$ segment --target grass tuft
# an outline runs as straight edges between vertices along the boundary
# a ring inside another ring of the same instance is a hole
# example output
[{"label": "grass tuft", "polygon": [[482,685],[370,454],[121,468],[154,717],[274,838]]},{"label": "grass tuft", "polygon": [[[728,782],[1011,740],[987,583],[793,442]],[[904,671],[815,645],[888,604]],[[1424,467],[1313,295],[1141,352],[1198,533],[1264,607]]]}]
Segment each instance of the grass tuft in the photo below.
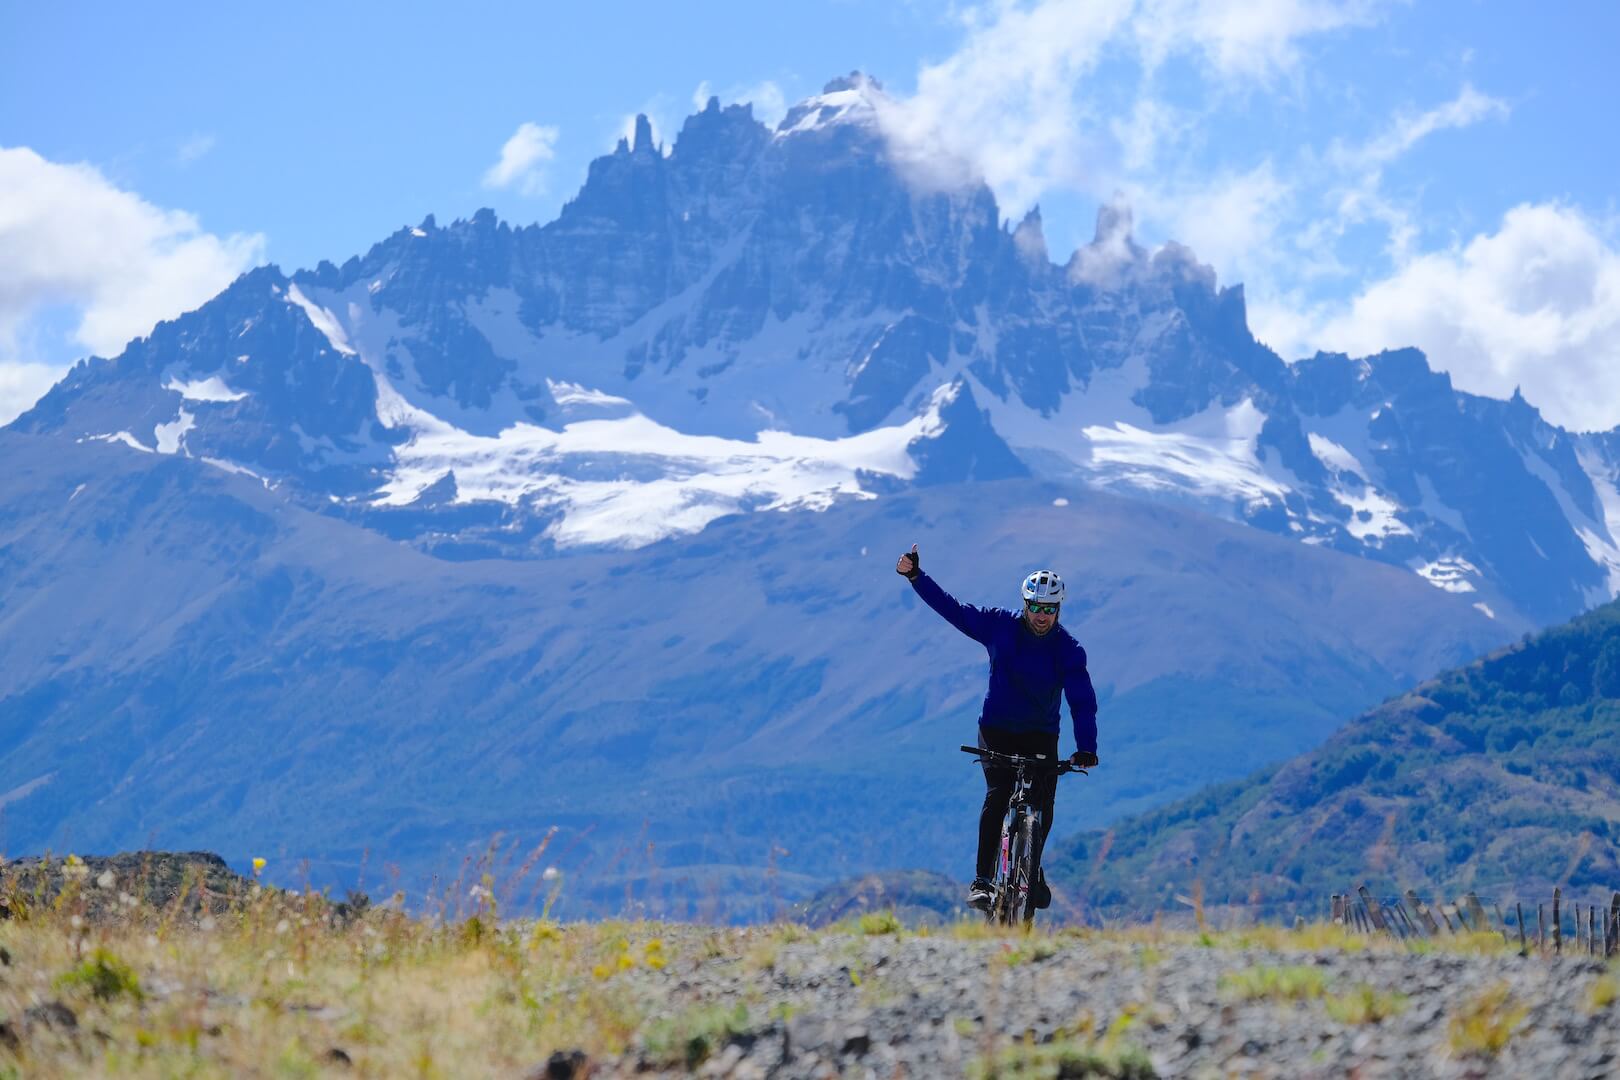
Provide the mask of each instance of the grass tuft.
[{"label": "grass tuft", "polygon": [[901,933],[905,927],[892,910],[865,913],[857,920],[857,928],[860,933],[867,936],[877,936]]},{"label": "grass tuft", "polygon": [[1504,1048],[1527,1013],[1527,1007],[1514,1001],[1507,985],[1503,981],[1470,998],[1450,1019],[1447,1032],[1449,1048],[1458,1056],[1494,1057]]},{"label": "grass tuft", "polygon": [[1387,1018],[1398,1015],[1407,1008],[1408,1000],[1404,994],[1380,992],[1367,985],[1360,985],[1345,993],[1326,996],[1324,1005],[1329,1016],[1338,1022],[1349,1025],[1362,1025],[1380,1022]]},{"label": "grass tuft", "polygon": [[55,984],[59,990],[83,990],[99,1001],[111,1001],[125,996],[138,1001],[144,997],[137,975],[130,966],[105,949],[98,948],[81,965],[57,977]]},{"label": "grass tuft", "polygon": [[975,1080],[1066,1080],[1082,1078],[1109,1078],[1113,1080],[1152,1080],[1157,1074],[1145,1053],[1134,1045],[1113,1049],[1101,1043],[1078,1039],[1061,1039],[1043,1045],[1026,1041],[979,1058],[969,1067],[968,1076]]},{"label": "grass tuft", "polygon": [[1222,974],[1218,983],[1220,990],[1229,997],[1239,1000],[1303,1001],[1322,997],[1327,985],[1326,977],[1318,968],[1296,965],[1280,967],[1260,966]]},{"label": "grass tuft", "polygon": [[748,1014],[745,1005],[739,1004],[730,1008],[720,1005],[707,1005],[688,1010],[674,1017],[654,1021],[648,1027],[644,1042],[646,1056],[656,1065],[695,1069],[734,1037],[748,1031]]}]

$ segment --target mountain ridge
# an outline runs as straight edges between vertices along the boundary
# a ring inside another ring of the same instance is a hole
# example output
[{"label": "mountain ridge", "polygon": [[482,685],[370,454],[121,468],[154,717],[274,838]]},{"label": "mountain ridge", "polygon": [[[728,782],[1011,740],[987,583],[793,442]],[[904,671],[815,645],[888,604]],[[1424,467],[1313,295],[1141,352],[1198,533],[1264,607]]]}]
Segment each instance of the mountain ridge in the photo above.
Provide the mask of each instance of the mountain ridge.
[{"label": "mountain ridge", "polygon": [[[1060,265],[1048,258],[1037,212],[1005,223],[988,187],[919,188],[883,132],[881,86],[856,72],[795,107],[773,132],[743,107],[708,101],[661,150],[646,127],[592,164],[582,188],[552,222],[512,228],[486,209],[444,228],[430,215],[343,262],[285,274],[271,266],[252,271],[197,311],[160,326],[113,361],[84,361],[13,427],[204,457],[287,486],[309,505],[445,552],[549,558],[571,544],[630,546],[705,526],[717,511],[822,506],[912,484],[920,455],[937,458],[929,481],[980,474],[939,472],[945,462],[995,461],[994,476],[1022,473],[1188,505],[1271,532],[1404,567],[1445,590],[1473,592],[1483,611],[1547,623],[1612,597],[1620,587],[1620,458],[1613,433],[1571,434],[1546,423],[1521,396],[1504,402],[1458,392],[1413,349],[1357,359],[1329,353],[1286,364],[1248,332],[1242,285],[1221,286],[1188,249],[1172,243],[1150,252],[1133,241],[1128,207],[1103,205],[1095,238]],[[979,409],[954,452],[932,453],[921,431],[942,392]],[[453,473],[453,494],[395,514]]]},{"label": "mountain ridge", "polygon": [[[0,671],[0,787],[7,852],[180,844],[310,865],[318,880],[346,886],[368,856],[418,877],[445,875],[495,833],[533,844],[555,825],[571,881],[598,881],[607,901],[623,900],[622,877],[653,874],[674,908],[703,892],[705,875],[733,874],[738,913],[762,898],[773,848],[779,892],[791,899],[826,881],[897,861],[899,849],[947,870],[960,856],[978,777],[953,747],[968,738],[983,685],[983,653],[923,609],[892,570],[892,552],[920,538],[937,577],[964,599],[991,603],[1013,589],[1029,557],[1073,565],[1068,623],[1090,651],[1114,774],[1080,793],[1064,828],[1153,803],[1317,743],[1346,711],[1502,639],[1500,623],[1398,571],[1170,508],[1027,480],[939,485],[806,514],[741,514],[634,551],[585,553],[554,560],[447,560],[306,507],[255,480],[191,459],[72,443],[38,454],[18,445],[54,438],[0,432],[0,458],[15,464],[0,492],[0,632],[11,645]],[[1198,714],[1215,747],[1186,755],[1188,709]]]}]

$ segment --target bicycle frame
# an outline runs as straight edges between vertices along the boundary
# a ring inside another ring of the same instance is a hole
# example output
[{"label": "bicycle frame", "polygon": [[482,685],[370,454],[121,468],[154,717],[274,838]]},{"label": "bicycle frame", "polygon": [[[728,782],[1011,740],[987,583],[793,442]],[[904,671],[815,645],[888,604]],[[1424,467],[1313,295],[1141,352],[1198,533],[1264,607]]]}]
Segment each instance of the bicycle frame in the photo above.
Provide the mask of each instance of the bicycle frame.
[{"label": "bicycle frame", "polygon": [[1028,895],[1040,868],[1036,853],[1043,824],[1040,811],[1032,803],[1032,793],[1038,774],[1049,771],[1059,776],[1074,772],[1085,774],[1086,770],[1062,760],[1054,761],[1042,755],[1026,756],[1003,753],[976,746],[961,745],[960,749],[975,756],[982,763],[1015,770],[1015,782],[1002,823],[999,857],[992,901],[986,912],[987,921],[1011,926],[1021,917],[1026,924],[1032,921],[1034,912]]}]

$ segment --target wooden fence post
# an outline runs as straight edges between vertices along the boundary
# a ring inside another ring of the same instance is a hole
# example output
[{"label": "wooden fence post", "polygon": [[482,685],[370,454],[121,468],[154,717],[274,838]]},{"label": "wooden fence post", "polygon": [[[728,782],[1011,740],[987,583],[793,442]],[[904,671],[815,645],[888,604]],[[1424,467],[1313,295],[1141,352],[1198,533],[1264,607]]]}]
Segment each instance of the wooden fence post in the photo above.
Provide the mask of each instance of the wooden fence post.
[{"label": "wooden fence post", "polygon": [[1496,914],[1497,920],[1501,928],[1501,932],[1504,940],[1504,944],[1509,944],[1510,941],[1507,922],[1498,903],[1493,900],[1493,908]]},{"label": "wooden fence post", "polygon": [[1561,956],[1562,944],[1561,899],[1561,887],[1555,886],[1553,897],[1552,921],[1553,943],[1554,954]]},{"label": "wooden fence post", "polygon": [[1611,930],[1610,935],[1610,956],[1620,953],[1620,891],[1612,892],[1609,913]]},{"label": "wooden fence post", "polygon": [[1594,956],[1598,953],[1596,936],[1597,930],[1597,924],[1596,905],[1588,905],[1588,953]]},{"label": "wooden fence post", "polygon": [[1522,903],[1516,902],[1517,922],[1518,926],[1519,946],[1519,954],[1522,958],[1527,955],[1526,938]]},{"label": "wooden fence post", "polygon": [[1364,884],[1358,887],[1358,893],[1367,907],[1370,917],[1375,928],[1382,931],[1393,933],[1385,918],[1383,911],[1377,900],[1371,894]]},{"label": "wooden fence post", "polygon": [[1409,889],[1405,894],[1405,900],[1411,911],[1417,918],[1426,936],[1437,936],[1439,932],[1439,926],[1432,914],[1414,891]]},{"label": "wooden fence post", "polygon": [[1538,954],[1545,955],[1545,950],[1546,946],[1545,935],[1544,905],[1538,902],[1537,906],[1538,926],[1537,938],[1538,950]]},{"label": "wooden fence post", "polygon": [[1406,936],[1422,938],[1425,934],[1421,925],[1407,907],[1404,900],[1397,900],[1396,910],[1405,929]]},{"label": "wooden fence post", "polygon": [[1491,929],[1489,917],[1475,893],[1470,890],[1465,897],[1474,932],[1485,932]]},{"label": "wooden fence post", "polygon": [[1343,903],[1340,894],[1332,894],[1331,899],[1331,922],[1336,925],[1342,924],[1343,920]]}]

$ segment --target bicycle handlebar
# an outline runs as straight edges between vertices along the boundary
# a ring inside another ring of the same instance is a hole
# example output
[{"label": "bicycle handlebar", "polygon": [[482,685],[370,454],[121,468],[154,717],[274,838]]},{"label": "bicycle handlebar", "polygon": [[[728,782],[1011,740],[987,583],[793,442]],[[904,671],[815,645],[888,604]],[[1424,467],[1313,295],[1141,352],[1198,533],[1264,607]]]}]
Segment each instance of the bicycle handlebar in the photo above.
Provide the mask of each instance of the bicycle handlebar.
[{"label": "bicycle handlebar", "polygon": [[1060,775],[1073,772],[1089,775],[1087,769],[1076,765],[1067,759],[1050,760],[1042,756],[1035,756],[1008,754],[973,745],[963,744],[958,748],[962,751],[1007,767],[1030,767],[1054,770]]}]

